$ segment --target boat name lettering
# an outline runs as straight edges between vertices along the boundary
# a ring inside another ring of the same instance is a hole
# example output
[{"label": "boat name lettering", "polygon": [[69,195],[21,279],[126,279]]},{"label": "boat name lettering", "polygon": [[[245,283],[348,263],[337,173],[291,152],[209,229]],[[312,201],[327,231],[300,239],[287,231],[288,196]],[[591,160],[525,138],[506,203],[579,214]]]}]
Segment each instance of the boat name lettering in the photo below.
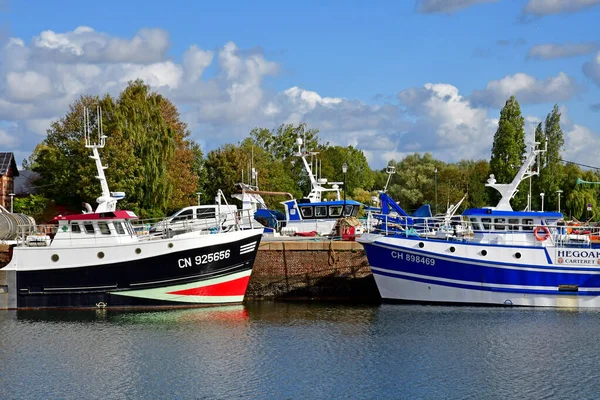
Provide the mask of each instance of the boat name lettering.
[{"label": "boat name lettering", "polygon": [[195,256],[193,259],[190,257],[178,259],[178,264],[179,268],[183,268],[190,267],[195,264],[198,265],[205,264],[222,260],[229,258],[231,253],[229,249],[217,252],[211,253]]},{"label": "boat name lettering", "polygon": [[595,259],[600,258],[600,251],[573,251],[561,250],[557,251],[557,257],[574,258],[593,258]]},{"label": "boat name lettering", "polygon": [[392,258],[408,261],[409,262],[423,264],[433,266],[435,265],[435,259],[428,257],[395,251],[392,251],[391,254]]}]

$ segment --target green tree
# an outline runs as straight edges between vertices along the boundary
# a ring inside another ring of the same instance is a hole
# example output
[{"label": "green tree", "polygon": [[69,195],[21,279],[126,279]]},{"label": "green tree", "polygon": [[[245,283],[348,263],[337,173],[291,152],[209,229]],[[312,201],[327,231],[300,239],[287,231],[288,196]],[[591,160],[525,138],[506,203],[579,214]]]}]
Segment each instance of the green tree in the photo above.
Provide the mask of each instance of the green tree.
[{"label": "green tree", "polygon": [[[495,177],[498,183],[510,183],[523,163],[526,149],[525,140],[524,121],[519,104],[515,97],[511,96],[506,102],[501,112],[497,131],[494,136],[490,165],[490,171]],[[515,196],[511,202],[514,207],[519,209],[525,207],[527,195],[525,190],[520,190]],[[495,198],[499,199],[498,195],[494,193]]]},{"label": "green tree", "polygon": [[14,212],[24,214],[33,217],[38,223],[49,222],[54,217],[55,207],[54,203],[50,199],[38,194],[33,194],[26,197],[15,197],[13,210]]},{"label": "green tree", "polygon": [[94,163],[89,160],[90,150],[85,148],[82,125],[84,106],[91,110],[90,120],[95,137],[97,124],[95,110],[98,105],[102,107],[104,132],[107,136],[106,145],[100,152],[104,165],[108,166],[107,181],[111,190],[126,192],[126,198],[120,202],[120,208],[130,208],[143,217],[164,215],[167,210],[189,204],[197,185],[198,180],[194,168],[198,154],[195,145],[189,138],[187,127],[179,121],[179,115],[173,104],[138,80],[132,83],[115,99],[107,95],[103,98],[84,96],[71,105],[66,116],[52,123],[46,139],[36,147],[32,158],[33,162],[32,169],[42,175],[39,183],[43,195],[56,200],[58,204],[70,206],[75,210],[80,210],[82,201],[90,202],[99,196],[100,191]]},{"label": "green tree", "polygon": [[308,152],[321,150],[323,145],[319,144],[318,129],[308,129],[306,123],[299,123],[298,125],[290,124],[282,124],[277,129],[272,131],[262,128],[255,128],[250,133],[250,137],[254,139],[256,145],[262,148],[271,155],[271,159],[279,161],[283,163],[286,173],[294,180],[302,193],[306,195],[310,190],[310,182],[302,164],[298,157],[298,150],[297,139],[300,138],[303,140],[302,150]]},{"label": "green tree", "polygon": [[347,196],[354,196],[356,189],[372,190],[374,182],[374,174],[369,165],[365,155],[362,151],[351,146],[346,147],[338,146],[322,146],[319,158],[322,163],[322,176],[331,181],[343,182],[344,176],[342,166],[345,162],[347,166],[346,182],[347,186]]},{"label": "green tree", "polygon": [[[390,165],[394,166],[397,174],[393,175],[388,190],[388,194],[404,208],[408,211],[414,210],[425,203],[433,203],[435,195],[434,172],[437,166],[441,167],[444,164],[436,160],[429,152],[422,155],[418,153],[406,156],[401,162],[390,161]],[[435,213],[435,203],[432,208]],[[442,205],[442,200],[437,202]]]},{"label": "green tree", "polygon": [[563,189],[564,180],[565,174],[562,159],[560,152],[564,144],[564,138],[562,130],[560,126],[560,119],[561,115],[556,104],[552,111],[546,118],[544,128],[544,141],[541,142],[544,147],[544,143],[547,139],[547,152],[543,158],[544,162],[540,170],[539,183],[539,188],[540,192],[544,192],[547,206],[557,205],[557,190]]}]

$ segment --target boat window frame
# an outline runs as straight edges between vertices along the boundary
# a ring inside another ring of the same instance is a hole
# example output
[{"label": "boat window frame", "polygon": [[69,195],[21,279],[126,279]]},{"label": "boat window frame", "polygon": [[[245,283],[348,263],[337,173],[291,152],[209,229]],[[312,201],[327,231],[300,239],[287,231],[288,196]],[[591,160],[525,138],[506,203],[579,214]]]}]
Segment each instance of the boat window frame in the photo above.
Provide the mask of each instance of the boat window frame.
[{"label": "boat window frame", "polygon": [[523,218],[522,221],[522,230],[527,231],[533,231],[534,229],[534,219],[532,218]]},{"label": "boat window frame", "polygon": [[[345,207],[344,212],[344,216],[354,216],[352,215],[354,208],[354,206],[349,204],[348,203]],[[348,211],[349,209],[349,213]]]},{"label": "boat window frame", "polygon": [[[343,207],[342,205],[330,205],[329,207],[328,205],[329,216],[332,217],[340,217],[342,213]],[[340,211],[337,214],[331,211],[336,209]]]},{"label": "boat window frame", "polygon": [[484,231],[488,231],[491,230],[492,222],[492,218],[481,218],[481,223]]},{"label": "boat window frame", "polygon": [[86,234],[95,234],[96,232],[94,223],[90,221],[84,221],[83,224],[85,231]]},{"label": "boat window frame", "polygon": [[471,217],[470,220],[471,225],[473,229],[474,230],[478,231],[481,230],[481,226],[479,222],[478,218],[474,217]]},{"label": "boat window frame", "polygon": [[508,229],[510,231],[519,231],[520,229],[520,219],[518,218],[509,218],[507,219]]},{"label": "boat window frame", "polygon": [[[311,206],[299,206],[300,212],[303,218],[313,218],[313,207]],[[305,210],[310,210],[310,215],[306,215],[305,212]]]},{"label": "boat window frame", "polygon": [[98,227],[99,229],[101,234],[106,235],[111,235],[111,230],[109,226],[109,223],[105,221],[101,221],[99,222],[98,223]]},{"label": "boat window frame", "polygon": [[81,227],[78,222],[74,221],[71,221],[71,232],[74,233],[82,233],[82,231]]},{"label": "boat window frame", "polygon": [[[327,206],[315,206],[314,209],[314,216],[317,218],[323,218],[328,216],[328,211]],[[320,211],[324,211],[325,212],[320,212]]]},{"label": "boat window frame", "polygon": [[506,224],[506,218],[494,218],[494,223],[493,230],[498,231],[505,231],[507,227]]},{"label": "boat window frame", "polygon": [[125,235],[126,233],[121,222],[122,221],[114,221],[113,224],[118,235]]}]

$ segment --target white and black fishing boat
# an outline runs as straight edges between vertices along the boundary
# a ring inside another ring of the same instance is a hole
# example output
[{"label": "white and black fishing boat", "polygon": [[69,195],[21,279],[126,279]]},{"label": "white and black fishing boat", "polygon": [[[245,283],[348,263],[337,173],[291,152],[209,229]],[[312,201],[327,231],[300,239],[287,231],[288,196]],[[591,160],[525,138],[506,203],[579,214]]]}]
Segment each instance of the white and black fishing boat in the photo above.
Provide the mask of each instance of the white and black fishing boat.
[{"label": "white and black fishing boat", "polygon": [[30,227],[21,233],[18,244],[11,247],[11,258],[7,265],[0,269],[0,308],[89,307],[103,307],[195,306],[215,304],[238,303],[243,301],[263,229],[229,229],[225,233],[217,220],[213,229],[193,229],[172,234],[167,231],[161,235],[140,234],[133,222],[138,218],[132,211],[116,210],[116,202],[125,196],[123,192],[109,192],[98,150],[104,146],[105,139],[100,126],[97,143],[91,142],[87,116],[84,125],[86,146],[92,150],[103,195],[97,199],[98,209],[80,214],[57,217],[57,225],[52,233],[36,231]]}]

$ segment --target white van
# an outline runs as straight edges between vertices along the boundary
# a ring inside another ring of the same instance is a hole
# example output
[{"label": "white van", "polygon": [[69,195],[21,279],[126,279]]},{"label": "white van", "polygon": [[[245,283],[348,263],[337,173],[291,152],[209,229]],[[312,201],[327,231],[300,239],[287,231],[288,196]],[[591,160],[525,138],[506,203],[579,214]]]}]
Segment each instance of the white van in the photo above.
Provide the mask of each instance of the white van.
[{"label": "white van", "polygon": [[228,230],[236,224],[236,219],[237,207],[234,205],[201,205],[199,206],[190,206],[182,209],[151,227],[149,232],[150,234],[161,233],[166,229],[175,234],[193,230],[209,230],[218,229],[218,222],[223,230]]}]

